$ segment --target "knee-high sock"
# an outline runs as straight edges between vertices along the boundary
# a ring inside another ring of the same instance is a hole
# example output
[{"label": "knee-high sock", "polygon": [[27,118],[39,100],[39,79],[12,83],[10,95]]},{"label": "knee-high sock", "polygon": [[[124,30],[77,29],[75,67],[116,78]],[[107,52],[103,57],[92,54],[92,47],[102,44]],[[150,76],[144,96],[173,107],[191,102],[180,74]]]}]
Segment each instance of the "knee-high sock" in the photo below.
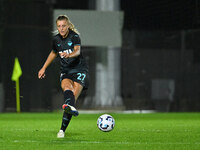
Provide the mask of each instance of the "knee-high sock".
[{"label": "knee-high sock", "polygon": [[63,129],[64,133],[69,124],[72,117],[72,115],[65,112],[63,112],[63,116],[62,120],[61,129],[62,131]]},{"label": "knee-high sock", "polygon": [[65,104],[68,104],[72,106],[75,106],[75,97],[72,91],[71,90],[68,90],[64,91],[64,100]]},{"label": "knee-high sock", "polygon": [[[71,90],[67,90],[65,91],[64,92],[64,100],[65,104],[70,104],[68,105],[74,106],[75,104],[75,98],[72,91]],[[63,113],[63,117],[61,126],[61,130],[65,131],[69,124],[72,117],[72,115],[67,113],[64,111]]]}]

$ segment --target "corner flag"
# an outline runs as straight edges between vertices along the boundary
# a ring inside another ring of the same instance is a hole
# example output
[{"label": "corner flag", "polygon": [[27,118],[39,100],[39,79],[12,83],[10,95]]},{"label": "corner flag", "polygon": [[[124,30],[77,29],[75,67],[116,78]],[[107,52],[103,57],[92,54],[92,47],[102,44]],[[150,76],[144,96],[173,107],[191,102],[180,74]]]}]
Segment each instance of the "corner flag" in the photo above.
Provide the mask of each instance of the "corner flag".
[{"label": "corner flag", "polygon": [[22,71],[17,57],[16,56],[13,70],[12,79],[11,77],[12,81],[17,81],[17,78],[18,80],[21,75],[22,75]]},{"label": "corner flag", "polygon": [[16,56],[13,70],[13,72],[11,80],[16,82],[16,106],[17,112],[20,112],[20,93],[19,82],[19,78],[22,74],[22,71],[17,57]]}]

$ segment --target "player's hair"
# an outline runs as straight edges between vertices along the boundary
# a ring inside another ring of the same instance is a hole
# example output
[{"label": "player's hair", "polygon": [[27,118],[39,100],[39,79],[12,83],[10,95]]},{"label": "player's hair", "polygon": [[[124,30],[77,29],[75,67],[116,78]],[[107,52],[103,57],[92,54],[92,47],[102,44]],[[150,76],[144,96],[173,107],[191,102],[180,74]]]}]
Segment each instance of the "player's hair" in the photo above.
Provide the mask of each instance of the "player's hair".
[{"label": "player's hair", "polygon": [[56,22],[57,24],[57,21],[64,20],[66,20],[69,24],[69,29],[73,31],[78,34],[80,34],[77,29],[76,29],[74,25],[70,20],[68,16],[64,15],[59,15],[56,20]]}]

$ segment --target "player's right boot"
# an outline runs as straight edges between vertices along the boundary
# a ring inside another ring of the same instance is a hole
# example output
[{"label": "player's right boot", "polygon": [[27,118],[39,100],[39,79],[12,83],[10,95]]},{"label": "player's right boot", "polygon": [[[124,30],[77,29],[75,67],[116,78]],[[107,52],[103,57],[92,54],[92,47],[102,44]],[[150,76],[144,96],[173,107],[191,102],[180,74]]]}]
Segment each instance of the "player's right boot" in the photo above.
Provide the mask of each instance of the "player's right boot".
[{"label": "player's right boot", "polygon": [[74,116],[78,116],[79,114],[79,113],[76,109],[76,108],[68,104],[63,104],[62,107],[65,112],[73,115]]},{"label": "player's right boot", "polygon": [[57,134],[57,138],[64,138],[65,134],[63,130],[59,130],[59,132]]}]

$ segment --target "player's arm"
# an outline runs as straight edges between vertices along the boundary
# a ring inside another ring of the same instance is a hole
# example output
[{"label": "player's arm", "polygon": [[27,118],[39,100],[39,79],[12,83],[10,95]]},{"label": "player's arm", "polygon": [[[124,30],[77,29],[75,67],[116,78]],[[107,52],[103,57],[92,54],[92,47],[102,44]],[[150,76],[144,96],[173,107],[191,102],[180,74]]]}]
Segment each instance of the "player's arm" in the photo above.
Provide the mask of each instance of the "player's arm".
[{"label": "player's arm", "polygon": [[79,35],[74,35],[72,39],[73,44],[74,42],[74,48],[73,46],[74,49],[72,53],[65,53],[65,52],[60,54],[61,56],[62,57],[67,58],[71,58],[76,57],[80,55],[81,47],[81,41]]},{"label": "player's arm", "polygon": [[67,58],[71,58],[76,57],[80,55],[80,48],[81,50],[80,45],[75,45],[74,47],[74,51],[73,52],[69,54],[65,52],[61,53],[60,54],[61,57]]},{"label": "player's arm", "polygon": [[80,48],[81,50],[80,45],[75,45],[74,47],[74,51],[71,53],[69,55],[70,58],[79,56],[80,54]]},{"label": "player's arm", "polygon": [[45,73],[46,69],[56,57],[57,55],[58,54],[53,51],[51,51],[48,57],[43,66],[38,73],[38,78],[41,79],[45,77]]}]

